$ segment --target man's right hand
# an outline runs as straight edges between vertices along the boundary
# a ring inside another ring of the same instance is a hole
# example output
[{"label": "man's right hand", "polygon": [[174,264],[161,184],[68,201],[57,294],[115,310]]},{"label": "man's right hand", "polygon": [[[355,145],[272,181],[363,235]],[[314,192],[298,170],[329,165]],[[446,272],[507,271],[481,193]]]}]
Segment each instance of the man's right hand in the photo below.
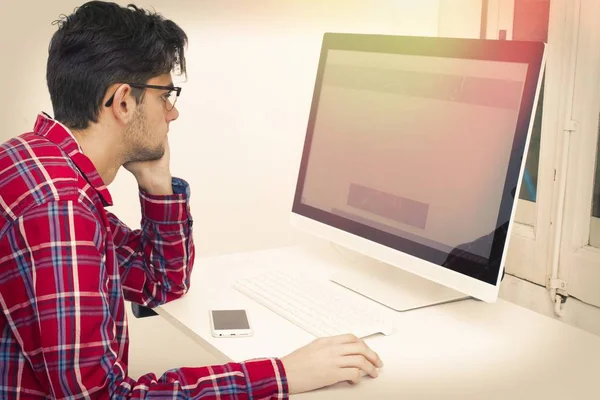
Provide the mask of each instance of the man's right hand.
[{"label": "man's right hand", "polygon": [[281,359],[286,372],[289,394],[299,393],[313,390],[340,382],[345,381],[356,383],[365,375],[369,375],[375,379],[378,375],[378,368],[382,367],[383,363],[377,354],[367,346],[365,342],[352,334],[318,339],[286,356]]}]

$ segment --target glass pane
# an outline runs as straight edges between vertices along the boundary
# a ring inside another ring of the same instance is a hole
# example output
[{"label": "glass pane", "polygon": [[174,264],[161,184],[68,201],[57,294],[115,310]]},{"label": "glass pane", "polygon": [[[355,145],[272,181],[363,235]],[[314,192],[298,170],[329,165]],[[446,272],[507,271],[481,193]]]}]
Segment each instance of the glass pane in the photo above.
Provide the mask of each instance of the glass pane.
[{"label": "glass pane", "polygon": [[593,197],[592,216],[596,218],[600,218],[600,137],[598,143],[596,161],[596,167],[594,188]]},{"label": "glass pane", "polygon": [[540,91],[540,96],[537,107],[534,123],[532,130],[528,153],[526,158],[526,162],[524,174],[520,190],[519,197],[521,199],[535,202],[537,194],[537,184],[539,165],[540,144],[541,136],[541,128],[543,101],[544,85],[544,81]]},{"label": "glass pane", "polygon": [[[539,41],[548,42],[548,30],[549,20],[550,0],[515,0],[514,5],[513,30],[512,40]],[[529,150],[526,160],[526,165],[522,185],[520,189],[519,198],[535,202],[537,195],[537,185],[541,132],[541,127],[543,103],[543,84],[536,112]]]},{"label": "glass pane", "polygon": [[596,164],[593,195],[592,204],[592,216],[590,234],[590,245],[596,247],[600,248],[600,125],[599,127],[599,135],[597,149]]}]

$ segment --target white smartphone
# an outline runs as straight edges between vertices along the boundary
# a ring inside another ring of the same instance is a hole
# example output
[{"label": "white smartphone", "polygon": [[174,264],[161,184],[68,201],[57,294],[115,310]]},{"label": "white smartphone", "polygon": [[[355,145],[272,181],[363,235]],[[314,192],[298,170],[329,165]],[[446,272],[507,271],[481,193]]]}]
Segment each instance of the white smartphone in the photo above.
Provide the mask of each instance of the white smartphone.
[{"label": "white smartphone", "polygon": [[247,337],[252,335],[252,329],[247,314],[246,310],[240,309],[236,310],[212,310],[209,312],[210,316],[212,335],[217,338],[224,337]]}]

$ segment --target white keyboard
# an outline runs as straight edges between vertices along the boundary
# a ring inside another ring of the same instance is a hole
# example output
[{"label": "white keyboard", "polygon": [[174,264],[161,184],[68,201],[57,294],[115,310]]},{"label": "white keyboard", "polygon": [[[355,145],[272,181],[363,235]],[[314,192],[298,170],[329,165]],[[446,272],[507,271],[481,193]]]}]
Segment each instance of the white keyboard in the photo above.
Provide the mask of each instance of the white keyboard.
[{"label": "white keyboard", "polygon": [[347,289],[327,280],[320,281],[307,278],[294,276],[278,271],[271,271],[259,275],[239,280],[233,285],[237,290],[310,333],[318,337],[324,337],[350,333],[362,338],[376,333],[391,334],[393,330],[393,322],[382,315],[383,306]]}]

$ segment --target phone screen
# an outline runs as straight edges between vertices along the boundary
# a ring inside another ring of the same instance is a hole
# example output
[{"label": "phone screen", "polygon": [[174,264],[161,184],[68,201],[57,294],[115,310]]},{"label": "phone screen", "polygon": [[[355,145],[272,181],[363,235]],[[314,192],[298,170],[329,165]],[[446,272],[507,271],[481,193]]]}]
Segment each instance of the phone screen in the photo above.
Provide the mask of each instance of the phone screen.
[{"label": "phone screen", "polygon": [[245,310],[212,310],[212,317],[215,329],[218,330],[250,329],[249,324]]}]

